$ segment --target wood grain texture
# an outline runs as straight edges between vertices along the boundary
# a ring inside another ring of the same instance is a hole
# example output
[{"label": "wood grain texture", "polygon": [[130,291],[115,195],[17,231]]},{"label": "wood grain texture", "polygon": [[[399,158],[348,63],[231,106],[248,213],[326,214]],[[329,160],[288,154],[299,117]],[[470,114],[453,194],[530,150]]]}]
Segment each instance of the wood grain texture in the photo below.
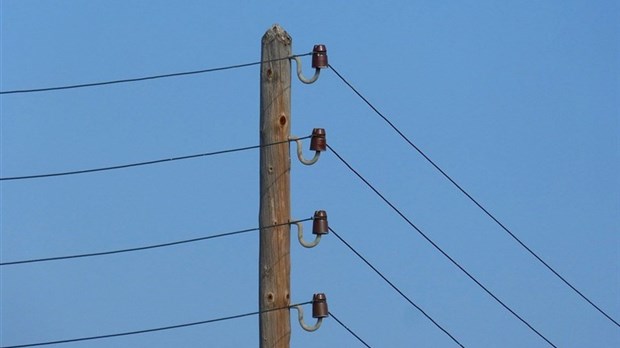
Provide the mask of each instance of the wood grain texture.
[{"label": "wood grain texture", "polygon": [[[290,304],[290,225],[260,230],[259,275],[259,307],[261,311],[269,309],[285,307]],[[260,81],[260,145],[288,140],[290,134],[291,92],[291,64],[289,58],[261,64]],[[290,147],[288,143],[262,147],[260,153],[260,197],[259,226],[267,226],[288,222],[290,218]],[[290,348],[290,309],[284,309],[260,314],[260,348]],[[263,35],[261,55],[263,61],[291,56],[291,37],[279,25],[274,25]]]}]

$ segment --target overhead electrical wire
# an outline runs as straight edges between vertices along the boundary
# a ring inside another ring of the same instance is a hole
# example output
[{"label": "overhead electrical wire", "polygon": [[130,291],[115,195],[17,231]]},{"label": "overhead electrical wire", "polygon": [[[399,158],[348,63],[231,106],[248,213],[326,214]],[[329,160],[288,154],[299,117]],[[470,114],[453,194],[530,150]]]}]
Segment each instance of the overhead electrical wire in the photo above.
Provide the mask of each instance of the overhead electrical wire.
[{"label": "overhead electrical wire", "polygon": [[513,310],[494,294],[446,252],[431,239],[382,194],[371,184],[342,157],[328,144],[327,146],[346,167],[351,171],[360,179],[405,221],[414,229],[428,242],[473,281],[482,289],[503,307],[545,341],[550,345],[557,348],[554,344],[528,322]]},{"label": "overhead electrical wire", "polygon": [[124,253],[140,251],[145,250],[165,247],[189,243],[224,237],[246,233],[263,229],[263,230],[286,225],[312,220],[312,218],[308,218],[306,219],[298,220],[264,227],[260,227],[241,230],[224,233],[189,239],[171,242],[131,248],[100,252],[61,256],[14,261],[0,262],[0,266],[5,266],[30,263],[35,263],[71,259],[90,257]]},{"label": "overhead electrical wire", "polygon": [[150,80],[191,75],[209,73],[219,71],[241,68],[282,60],[311,55],[313,53],[305,53],[286,57],[254,62],[235,65],[198,70],[157,75],[107,81],[106,81],[60,86],[39,88],[0,91],[0,95],[17,94],[40,92],[71,89],[108,85],[117,84]]},{"label": "overhead electrical wire", "polygon": [[[0,181],[9,181],[29,179],[34,179],[51,177],[64,176],[113,170],[142,166],[157,164],[167,162],[177,161],[190,159],[224,154],[243,151],[265,147],[286,143],[289,143],[293,140],[286,140],[267,144],[243,147],[219,151],[204,153],[182,156],[134,163],[128,164],[104,167],[72,171],[21,176],[5,177],[0,178]],[[312,136],[306,136],[299,139],[307,139]]]},{"label": "overhead electrical wire", "polygon": [[[328,65],[336,75],[400,136],[448,180],[525,249],[568,286],[602,314],[620,328],[620,324],[594,303],[570,283],[523,242],[444,171],[428,156],[402,133],[399,129],[372,104],[331,65]],[[1,91],[1,95],[72,89],[151,80],[172,77],[207,73],[251,66],[263,63],[310,55],[311,53],[307,53],[277,59],[199,70],[108,81],[51,87]],[[104,171],[134,167],[215,155],[247,150],[289,142],[288,140],[280,142],[185,156],[99,168],[64,172],[0,178],[0,181],[7,181],[62,176]],[[553,347],[557,347],[498,298],[428,237],[339,155],[329,144],[328,147],[343,163],[423,237],[479,286],[507,310]],[[248,229],[186,240],[141,247],[94,253],[26,260],[0,263],[1,266],[105,255],[143,250],[163,247],[244,233],[261,229],[259,228]],[[113,337],[165,330],[238,318],[258,314],[263,312],[254,312],[235,316],[154,329],[143,330],[125,333],[50,342],[13,346],[4,346],[0,348],[7,348],[28,347]],[[403,297],[421,312],[454,341],[462,347],[464,346],[438,324],[420,308],[416,305],[360,254],[330,228],[337,237]],[[369,346],[335,317],[336,321],[365,345]],[[291,307],[284,307],[267,311],[282,309]],[[306,219],[298,222],[310,220]]]},{"label": "overhead electrical wire", "polygon": [[571,289],[608,319],[613,322],[616,326],[620,327],[620,323],[614,319],[579,290],[557,271],[545,261],[519,238],[507,227],[477,200],[460,185],[431,159],[430,157],[417,146],[386,117],[330,64],[329,67],[342,81],[380,117],[404,140],[449,181],[463,194],[479,208],[501,228],[507,233],[520,245],[536,259]]},{"label": "overhead electrical wire", "polygon": [[444,328],[435,320],[428,314],[419,306],[415,303],[407,296],[395,285],[365,258],[337,233],[330,226],[329,229],[336,237],[356,255],[379,276],[403,298],[419,311],[438,328],[451,338],[455,343],[464,348],[464,345],[457,340],[453,335]]},{"label": "overhead electrical wire", "polygon": [[[507,233],[533,256],[568,286],[602,314],[620,328],[620,324],[576,288],[523,242],[501,222],[474,198],[405,135],[330,64],[329,66],[340,79],[398,134],[402,138],[449,181]],[[240,68],[276,61],[309,55],[313,53],[306,53],[276,59],[198,70],[107,81],[39,88],[0,91],[0,95],[29,93],[82,88],[125,83],[207,73]],[[289,140],[280,142],[184,156],[106,167],[73,171],[33,175],[6,177],[0,178],[0,181],[7,181],[62,176],[113,170],[222,154],[253,149],[290,142]],[[332,147],[328,145],[329,149],[355,174],[385,202],[424,238],[501,305],[552,346],[557,347],[505,304],[437,245],[340,156]],[[98,256],[138,251],[194,242],[260,230],[260,228],[252,228],[198,238],[140,247],[93,253],[35,259],[6,262],[0,262],[1,266]],[[116,334],[60,341],[1,347],[6,348],[29,347],[72,342],[129,335],[171,329],[232,319],[258,314],[262,312],[253,312],[235,316],[167,327]],[[360,254],[334,231],[330,228],[334,235],[358,256],[395,290],[461,347],[464,346],[437,323],[403,293]],[[365,342],[331,313],[335,320],[367,347],[370,347]],[[312,219],[303,219],[295,222],[307,221]],[[284,307],[263,312],[287,308]],[[268,227],[285,225],[281,224]]]},{"label": "overhead electrical wire", "polygon": [[352,335],[360,342],[365,346],[368,348],[373,348],[369,345],[346,325],[333,314],[334,313],[330,311],[329,314],[334,320]]},{"label": "overhead electrical wire", "polygon": [[289,309],[296,306],[309,304],[313,302],[309,301],[284,307],[275,308],[259,311],[225,317],[189,323],[175,325],[141,330],[118,333],[103,335],[61,340],[44,342],[23,344],[7,346],[1,346],[0,348],[22,348],[39,346],[59,344],[104,339],[116,337],[134,335],[182,328],[213,323],[223,321],[241,318],[279,310]]}]

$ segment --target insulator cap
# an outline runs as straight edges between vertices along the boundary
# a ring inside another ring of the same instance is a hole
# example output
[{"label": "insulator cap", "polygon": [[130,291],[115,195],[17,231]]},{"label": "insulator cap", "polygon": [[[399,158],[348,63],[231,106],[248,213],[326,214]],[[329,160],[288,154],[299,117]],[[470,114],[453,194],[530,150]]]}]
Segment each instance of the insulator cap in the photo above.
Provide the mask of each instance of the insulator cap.
[{"label": "insulator cap", "polygon": [[328,62],[327,51],[326,46],[322,44],[319,44],[314,46],[313,50],[312,59],[312,68],[314,68],[323,69],[328,67]]},{"label": "insulator cap", "polygon": [[328,317],[328,312],[329,314],[326,297],[324,293],[316,293],[318,294],[314,294],[312,304],[312,314],[313,318],[323,318]]},{"label": "insulator cap", "polygon": [[314,128],[312,132],[310,144],[310,150],[313,151],[326,151],[326,133],[325,129],[321,128]]},{"label": "insulator cap", "polygon": [[322,210],[318,210],[320,211],[315,211],[313,219],[313,229],[312,233],[316,235],[321,235],[326,234],[329,232],[327,216],[326,211]]}]

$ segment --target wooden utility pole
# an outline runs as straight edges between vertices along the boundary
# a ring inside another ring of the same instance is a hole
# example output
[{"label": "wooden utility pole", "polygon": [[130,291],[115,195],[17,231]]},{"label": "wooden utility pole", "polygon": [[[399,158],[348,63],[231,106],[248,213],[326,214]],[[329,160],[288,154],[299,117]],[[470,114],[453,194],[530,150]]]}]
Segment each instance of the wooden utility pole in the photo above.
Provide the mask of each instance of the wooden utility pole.
[{"label": "wooden utility pole", "polygon": [[[273,25],[262,37],[260,84],[260,145],[278,142],[285,142],[277,145],[261,147],[260,154],[260,197],[259,226],[264,227],[288,223],[290,218],[290,155],[288,139],[290,134],[291,108],[291,63],[289,59],[272,60],[291,56],[291,46],[292,40],[288,33],[278,25]],[[290,224],[260,229],[259,271],[259,311],[290,306]],[[260,348],[289,348],[290,340],[290,314],[288,308],[259,314]]]}]

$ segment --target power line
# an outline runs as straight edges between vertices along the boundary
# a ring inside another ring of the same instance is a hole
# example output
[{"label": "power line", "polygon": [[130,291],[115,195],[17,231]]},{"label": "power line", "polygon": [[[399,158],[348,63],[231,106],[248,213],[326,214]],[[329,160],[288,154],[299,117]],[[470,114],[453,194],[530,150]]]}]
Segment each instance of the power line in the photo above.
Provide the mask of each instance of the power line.
[{"label": "power line", "polygon": [[[120,165],[90,169],[72,171],[53,173],[30,175],[22,176],[6,177],[0,178],[0,181],[8,181],[17,180],[32,179],[52,177],[72,175],[88,173],[105,171],[135,167],[155,164],[167,162],[177,161],[190,159],[224,154],[249,150],[291,142],[291,140],[287,140],[261,145],[257,145],[231,149],[212,152],[189,155],[149,161]],[[312,136],[306,136],[299,139],[307,139]]]},{"label": "power line", "polygon": [[20,348],[40,346],[57,344],[78,342],[83,341],[103,339],[124,336],[140,334],[181,328],[212,323],[216,322],[229,320],[256,315],[263,313],[286,309],[289,309],[295,306],[308,304],[313,302],[307,302],[276,308],[253,312],[208,320],[182,324],[156,328],[119,333],[70,339],[61,340],[44,342],[23,344],[10,346],[2,346],[1,348]]},{"label": "power line", "polygon": [[452,339],[456,343],[460,346],[464,348],[464,345],[459,342],[456,338],[445,329],[420,307],[416,304],[407,296],[395,285],[389,280],[376,268],[364,257],[329,226],[329,230],[344,244],[376,273],[389,285],[408,302],[424,315],[428,319],[437,327]]},{"label": "power line", "polygon": [[371,346],[369,345],[354,332],[341,321],[330,311],[329,314],[333,319],[345,329],[359,341],[365,346],[368,348],[371,348]]},{"label": "power line", "polygon": [[116,250],[101,252],[81,254],[33,259],[15,261],[5,262],[1,262],[0,266],[4,266],[22,264],[43,262],[60,260],[80,258],[99,256],[131,252],[132,252],[165,247],[182,244],[190,243],[212,239],[224,237],[246,233],[263,229],[268,229],[285,225],[312,220],[312,218],[308,218],[306,219],[293,221],[270,226],[253,228],[218,234],[190,239],[183,240],[165,243],[146,246]]},{"label": "power line", "polygon": [[502,306],[550,345],[557,348],[554,344],[537,330],[530,324],[490,291],[463,267],[433,241],[395,206],[388,200],[383,195],[346,161],[328,144],[327,146],[337,157],[345,165],[359,178],[374,192],[389,206],[414,229],[428,242],[473,281],[482,289]]},{"label": "power line", "polygon": [[72,89],[98,86],[134,82],[157,79],[190,75],[209,73],[213,72],[240,68],[282,60],[283,60],[310,55],[313,53],[306,53],[304,54],[294,55],[287,57],[268,60],[221,67],[200,70],[172,73],[166,74],[124,79],[89,83],[51,87],[15,90],[1,91],[0,95],[40,92],[48,91]]},{"label": "power line", "polygon": [[616,325],[620,327],[620,324],[593,302],[561,275],[530,248],[492,214],[480,203],[463,188],[450,176],[443,170],[438,165],[407,137],[385,116],[372,104],[351,84],[332,66],[329,66],[333,72],[359,97],[379,116],[402,138],[449,181],[461,192],[507,233],[519,244],[569,287],[592,306]]}]

